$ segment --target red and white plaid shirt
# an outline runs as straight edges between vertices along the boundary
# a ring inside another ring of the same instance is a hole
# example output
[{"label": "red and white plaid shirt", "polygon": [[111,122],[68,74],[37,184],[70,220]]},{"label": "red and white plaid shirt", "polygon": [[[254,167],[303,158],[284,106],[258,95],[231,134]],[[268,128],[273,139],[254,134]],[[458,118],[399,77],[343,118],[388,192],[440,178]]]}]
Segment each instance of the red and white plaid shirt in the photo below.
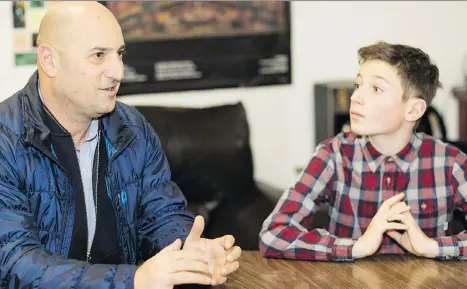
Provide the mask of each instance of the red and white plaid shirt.
[{"label": "red and white plaid shirt", "polygon": [[[453,212],[456,207],[467,212],[467,156],[454,146],[442,142],[422,133],[413,134],[410,142],[396,155],[390,158],[380,154],[372,145],[366,137],[359,137],[351,133],[341,133],[337,136],[319,144],[315,154],[295,185],[284,193],[273,211],[264,223],[260,235],[260,251],[267,257],[285,258],[307,260],[352,261],[352,249],[358,238],[364,233],[383,201],[401,192],[405,193],[405,201],[411,208],[411,212],[421,228],[427,236],[436,239],[439,245],[439,259],[455,259],[467,260],[467,231],[453,236]],[[313,221],[318,205],[325,202],[329,205],[329,225],[328,230],[313,227]],[[401,246],[385,234],[382,245],[378,253],[402,254],[406,252]]]}]

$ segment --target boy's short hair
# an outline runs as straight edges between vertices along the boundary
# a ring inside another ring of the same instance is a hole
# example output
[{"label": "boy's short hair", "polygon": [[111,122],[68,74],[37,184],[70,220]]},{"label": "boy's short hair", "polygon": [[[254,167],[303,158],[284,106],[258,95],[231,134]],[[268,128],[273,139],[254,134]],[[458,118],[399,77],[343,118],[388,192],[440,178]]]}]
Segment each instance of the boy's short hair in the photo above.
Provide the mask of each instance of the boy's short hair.
[{"label": "boy's short hair", "polygon": [[426,102],[427,106],[431,105],[432,101],[436,94],[437,89],[442,87],[439,77],[439,71],[437,66],[433,63],[428,55],[420,49],[406,45],[396,44],[392,44],[385,42],[378,42],[375,44],[363,47],[358,50],[359,62],[361,64],[366,61],[376,59],[381,60],[397,68],[399,74],[401,78],[403,89],[403,101],[407,100],[412,95],[422,99]]}]

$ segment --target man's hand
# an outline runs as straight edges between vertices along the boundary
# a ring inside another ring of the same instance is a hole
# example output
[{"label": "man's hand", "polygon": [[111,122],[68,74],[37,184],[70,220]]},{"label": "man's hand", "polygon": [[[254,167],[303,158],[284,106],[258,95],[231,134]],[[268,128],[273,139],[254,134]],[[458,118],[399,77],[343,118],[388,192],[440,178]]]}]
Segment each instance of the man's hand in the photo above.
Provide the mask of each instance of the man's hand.
[{"label": "man's hand", "polygon": [[393,221],[397,220],[404,224],[408,227],[406,231],[402,234],[396,231],[391,230],[386,232],[389,236],[397,242],[408,251],[413,254],[419,256],[430,258],[434,258],[438,255],[439,249],[438,242],[428,237],[421,229],[413,217],[410,211],[408,211],[403,213],[394,215],[389,218],[388,221]]},{"label": "man's hand", "polygon": [[405,194],[401,193],[390,198],[383,202],[377,213],[373,218],[364,234],[360,237],[353,247],[352,254],[354,258],[363,258],[371,255],[375,253],[381,245],[383,237],[383,233],[389,230],[407,230],[408,225],[390,221],[389,218],[403,213],[411,209],[402,200]]},{"label": "man's hand", "polygon": [[227,278],[226,276],[234,272],[239,268],[239,264],[238,260],[242,252],[239,246],[233,246],[235,241],[234,236],[228,235],[214,239],[209,239],[201,238],[202,233],[204,230],[204,218],[198,215],[195,219],[194,223],[189,235],[185,241],[184,248],[182,249],[199,249],[207,252],[208,256],[207,258],[210,270],[213,274],[211,285],[218,285],[226,282]]},{"label": "man's hand", "polygon": [[153,257],[147,261],[137,269],[134,281],[135,289],[172,289],[174,285],[187,284],[200,284],[207,285],[211,284],[211,277],[212,273],[207,262],[206,254],[203,251],[195,249],[189,250],[181,250],[182,241],[178,239],[170,245],[166,247]]}]

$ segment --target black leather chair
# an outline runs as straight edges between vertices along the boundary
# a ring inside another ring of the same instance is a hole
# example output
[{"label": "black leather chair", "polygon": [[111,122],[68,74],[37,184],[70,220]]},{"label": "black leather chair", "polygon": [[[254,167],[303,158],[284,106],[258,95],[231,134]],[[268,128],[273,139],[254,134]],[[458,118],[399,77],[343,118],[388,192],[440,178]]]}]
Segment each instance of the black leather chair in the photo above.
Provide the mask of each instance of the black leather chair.
[{"label": "black leather chair", "polygon": [[232,104],[205,108],[175,108],[156,106],[136,106],[156,131],[160,138],[172,171],[172,178],[184,193],[189,204],[188,208],[192,213],[203,215],[206,221],[205,236],[209,238],[213,238],[228,234],[235,235],[236,243],[246,250],[257,250],[259,241],[258,236],[263,222],[273,209],[282,191],[254,180],[252,155],[249,137],[249,128],[245,109],[241,103]]}]

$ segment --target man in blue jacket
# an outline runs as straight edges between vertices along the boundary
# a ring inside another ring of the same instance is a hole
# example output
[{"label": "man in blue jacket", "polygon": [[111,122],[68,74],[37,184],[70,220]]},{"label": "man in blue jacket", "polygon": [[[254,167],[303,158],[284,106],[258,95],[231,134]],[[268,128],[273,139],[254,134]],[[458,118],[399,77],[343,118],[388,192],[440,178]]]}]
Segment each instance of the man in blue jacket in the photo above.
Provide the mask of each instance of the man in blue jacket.
[{"label": "man in blue jacket", "polygon": [[181,191],[170,179],[170,169],[159,139],[153,129],[135,109],[116,101],[116,94],[123,76],[122,56],[125,48],[121,28],[111,12],[97,2],[69,2],[55,5],[43,18],[38,37],[38,68],[24,88],[0,104],[0,272],[1,288],[169,288],[181,284],[198,284],[215,285],[225,282],[227,275],[237,270],[241,249],[234,245],[234,236],[225,236],[212,240],[201,238],[204,222],[200,216],[195,219],[186,209],[186,201]]}]

